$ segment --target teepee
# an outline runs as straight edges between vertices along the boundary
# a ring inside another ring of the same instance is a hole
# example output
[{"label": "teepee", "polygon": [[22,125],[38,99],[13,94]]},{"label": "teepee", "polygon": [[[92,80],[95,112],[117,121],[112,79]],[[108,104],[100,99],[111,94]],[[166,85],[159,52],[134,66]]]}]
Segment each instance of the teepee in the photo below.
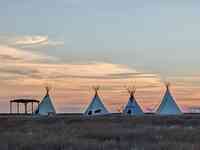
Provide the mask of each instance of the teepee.
[{"label": "teepee", "polygon": [[127,88],[128,92],[130,95],[128,102],[123,111],[124,114],[127,115],[133,116],[136,115],[143,115],[144,113],[143,111],[137,102],[134,95],[135,95],[136,89],[134,86],[131,90],[131,88]]},{"label": "teepee", "polygon": [[36,108],[35,114],[41,115],[45,115],[56,114],[56,111],[52,102],[51,98],[49,94],[50,88],[48,87],[46,87],[46,94],[45,96],[38,106],[37,110]]},{"label": "teepee", "polygon": [[98,94],[99,86],[95,86],[97,87],[93,87],[93,89],[95,92],[95,94],[91,102],[84,113],[84,115],[90,116],[99,115],[105,115],[110,113],[108,111],[102,102]]},{"label": "teepee", "polygon": [[161,103],[156,112],[157,114],[162,115],[178,115],[182,114],[181,110],[180,109],[176,103],[175,100],[171,94],[169,87],[171,85],[168,83],[166,83],[166,91]]}]

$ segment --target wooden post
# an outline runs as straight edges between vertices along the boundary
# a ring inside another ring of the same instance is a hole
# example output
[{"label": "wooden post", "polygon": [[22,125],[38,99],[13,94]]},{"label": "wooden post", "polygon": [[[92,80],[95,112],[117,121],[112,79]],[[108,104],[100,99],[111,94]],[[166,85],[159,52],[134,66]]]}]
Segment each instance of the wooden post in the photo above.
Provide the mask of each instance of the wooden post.
[{"label": "wooden post", "polygon": [[27,103],[24,103],[25,109],[25,114],[29,113],[27,111]]},{"label": "wooden post", "polygon": [[10,114],[12,114],[12,102],[10,100]]},{"label": "wooden post", "polygon": [[33,101],[32,103],[32,115],[33,113]]},{"label": "wooden post", "polygon": [[19,115],[19,103],[17,103],[17,112]]}]

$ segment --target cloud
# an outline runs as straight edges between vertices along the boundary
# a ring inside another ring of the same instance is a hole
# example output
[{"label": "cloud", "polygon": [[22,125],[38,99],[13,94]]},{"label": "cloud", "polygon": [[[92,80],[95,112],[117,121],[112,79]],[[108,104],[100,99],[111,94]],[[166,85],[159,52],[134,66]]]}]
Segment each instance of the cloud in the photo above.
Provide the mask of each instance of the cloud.
[{"label": "cloud", "polygon": [[[21,82],[21,79],[25,80],[28,84],[29,81],[38,81],[37,84],[41,80],[46,79],[60,81],[57,83],[61,83],[66,80],[80,80],[84,81],[91,80],[124,80],[128,79],[133,80],[137,79],[138,80],[149,80],[154,81],[159,78],[157,75],[140,72],[136,71],[136,70],[125,65],[107,63],[103,62],[95,62],[79,64],[73,64],[57,63],[57,58],[52,57],[33,51],[28,50],[24,50],[3,45],[0,45],[0,57],[2,61],[0,63],[0,73],[1,71],[0,79],[12,79],[20,84],[25,83],[25,82]],[[34,40],[27,40],[27,43],[36,43],[41,42],[46,40],[41,40],[37,39],[36,42],[31,42]],[[20,40],[18,43],[22,43]]]},{"label": "cloud", "polygon": [[55,75],[54,78],[70,78],[85,79],[102,79],[106,80],[117,79],[132,79],[134,80],[142,78],[156,78],[159,76],[152,74],[148,74],[140,72],[141,73],[137,72],[139,73],[122,73],[116,74],[118,73],[114,74],[107,74],[99,76],[97,74],[96,76],[92,75],[69,75],[71,74],[65,75],[67,74],[63,75]]},{"label": "cloud", "polygon": [[48,36],[44,35],[33,35],[17,36],[14,35],[10,36],[4,36],[0,37],[0,42],[7,45],[14,46],[27,47],[25,48],[30,47],[48,46],[62,46],[64,45],[64,41],[59,41],[50,39]]},{"label": "cloud", "polygon": [[[52,64],[44,63],[35,63],[28,62],[24,63],[11,63],[0,66],[0,79],[8,79],[12,80],[8,84],[27,85],[40,85],[45,82],[53,82],[59,87],[64,86],[65,83],[71,84],[73,90],[81,87],[85,88],[94,84],[105,84],[104,86],[107,90],[109,84],[109,88],[112,87],[109,91],[114,89],[118,90],[119,85],[122,86],[126,82],[130,82],[126,80],[133,81],[137,79],[140,83],[145,82],[147,87],[150,83],[157,84],[159,81],[159,76],[135,71],[135,70],[130,68],[126,66],[116,64],[104,63],[100,63],[78,64],[64,64],[50,63]],[[9,78],[4,77],[9,76]],[[145,84],[140,84],[145,86]]]},{"label": "cloud", "polygon": [[5,45],[0,45],[0,54],[1,64],[3,61],[3,64],[8,63],[23,63],[32,62],[30,63],[39,62],[43,62],[49,60],[49,61],[52,60],[56,60],[56,58],[55,58],[38,53],[35,53],[31,51],[22,50],[17,48],[10,47]]},{"label": "cloud", "polygon": [[55,41],[49,40],[45,42],[44,41],[43,45],[54,46],[63,46],[64,44],[64,42],[62,41]]},{"label": "cloud", "polygon": [[63,46],[64,44],[64,42],[62,41],[56,41],[50,40],[48,36],[24,36],[16,38],[15,42],[14,40],[14,45],[22,46],[25,47],[40,46]]},{"label": "cloud", "polygon": [[8,61],[6,60],[15,61],[20,61],[21,59],[21,58],[14,56],[13,56],[6,54],[0,54],[0,59],[3,61]]},{"label": "cloud", "polygon": [[14,44],[19,45],[29,45],[38,44],[42,44],[48,42],[48,37],[46,36],[23,36],[21,37],[16,37],[14,43]]},{"label": "cloud", "polygon": [[152,74],[140,72],[135,72],[133,73],[119,73],[111,74],[107,75],[111,78],[116,78],[116,79],[120,78],[118,79],[131,78],[137,78],[135,79],[140,78],[154,78],[158,76],[156,74]]},{"label": "cloud", "polygon": [[31,68],[25,68],[21,67],[20,69],[14,66],[10,66],[9,68],[6,64],[6,67],[2,67],[1,65],[0,69],[0,73],[4,73],[14,75],[29,76],[31,75],[40,73],[39,70]]}]

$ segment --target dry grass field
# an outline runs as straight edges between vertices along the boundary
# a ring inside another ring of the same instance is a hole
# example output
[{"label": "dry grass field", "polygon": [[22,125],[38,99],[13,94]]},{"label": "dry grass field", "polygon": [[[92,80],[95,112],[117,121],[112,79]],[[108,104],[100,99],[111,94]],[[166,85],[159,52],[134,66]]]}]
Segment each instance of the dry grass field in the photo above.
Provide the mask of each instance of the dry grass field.
[{"label": "dry grass field", "polygon": [[200,115],[195,115],[171,116],[163,117],[148,115],[141,117],[127,117],[116,115],[89,118],[78,115],[63,115],[65,114],[54,117],[39,117],[8,115],[0,115],[0,150],[200,150]]}]

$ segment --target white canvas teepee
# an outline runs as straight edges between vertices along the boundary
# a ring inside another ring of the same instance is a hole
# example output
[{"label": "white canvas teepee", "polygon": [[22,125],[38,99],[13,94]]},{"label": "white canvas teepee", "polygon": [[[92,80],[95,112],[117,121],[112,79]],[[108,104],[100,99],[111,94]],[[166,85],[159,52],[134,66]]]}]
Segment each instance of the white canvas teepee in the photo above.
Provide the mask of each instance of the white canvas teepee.
[{"label": "white canvas teepee", "polygon": [[99,87],[93,87],[93,88],[95,92],[95,94],[91,102],[84,113],[84,115],[90,116],[99,115],[104,115],[109,114],[108,110],[106,108],[100,98],[98,94]]},{"label": "white canvas teepee", "polygon": [[38,106],[38,107],[35,112],[35,114],[41,115],[45,115],[56,114],[56,111],[53,104],[49,94],[49,89],[50,91],[49,87],[46,87],[46,94],[42,101],[41,102]]},{"label": "white canvas teepee", "polygon": [[178,115],[182,114],[181,110],[180,109],[176,103],[175,100],[171,94],[169,87],[170,85],[168,82],[166,85],[166,91],[161,103],[156,112],[157,114],[162,115]]},{"label": "white canvas teepee", "polygon": [[128,102],[123,111],[124,114],[127,115],[133,116],[134,115],[143,115],[144,113],[143,111],[137,102],[134,95],[135,95],[136,90],[135,86],[133,89],[129,88],[127,89],[130,95]]}]

